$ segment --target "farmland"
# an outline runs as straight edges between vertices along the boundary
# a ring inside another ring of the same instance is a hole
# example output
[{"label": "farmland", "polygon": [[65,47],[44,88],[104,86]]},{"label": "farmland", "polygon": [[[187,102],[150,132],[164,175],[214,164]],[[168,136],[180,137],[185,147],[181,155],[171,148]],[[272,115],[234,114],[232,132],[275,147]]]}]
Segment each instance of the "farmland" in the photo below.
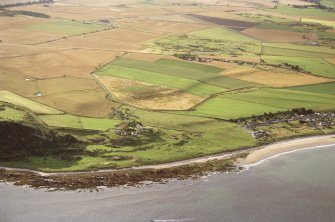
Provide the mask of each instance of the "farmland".
[{"label": "farmland", "polygon": [[[18,5],[0,10],[0,121],[10,124],[18,124],[41,140],[48,142],[44,135],[66,136],[79,144],[78,152],[50,155],[38,154],[12,160],[1,160],[0,166],[20,167],[49,171],[72,171],[130,167],[171,162],[251,147],[285,138],[289,137],[333,132],[335,127],[325,128],[326,122],[314,128],[304,123],[277,123],[277,112],[292,112],[296,111],[330,113],[335,111],[335,61],[334,12],[312,3],[295,0],[275,2],[262,0],[242,0],[231,2],[198,0],[194,1],[171,0],[153,1],[84,0],[80,1],[56,1],[52,3]],[[276,123],[258,128],[270,133],[268,137],[257,138],[254,131],[238,122],[244,118],[261,118],[265,115]],[[332,1],[322,0],[321,4],[332,8]],[[33,145],[39,141],[30,141]]]}]

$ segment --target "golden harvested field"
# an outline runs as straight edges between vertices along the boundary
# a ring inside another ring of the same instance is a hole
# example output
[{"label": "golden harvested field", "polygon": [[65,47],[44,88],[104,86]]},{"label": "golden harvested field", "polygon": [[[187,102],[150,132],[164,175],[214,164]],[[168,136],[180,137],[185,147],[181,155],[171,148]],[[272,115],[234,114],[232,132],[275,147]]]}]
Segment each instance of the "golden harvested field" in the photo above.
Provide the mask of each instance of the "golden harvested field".
[{"label": "golden harvested field", "polygon": [[96,90],[90,90],[74,91],[55,93],[48,96],[45,96],[33,98],[33,100],[52,107],[56,107],[58,109],[69,113],[75,115],[87,116],[98,117],[104,117],[113,110],[111,109],[117,107],[117,104],[113,103],[113,102],[106,98],[106,93],[101,89]]},{"label": "golden harvested field", "polygon": [[105,63],[113,59],[117,56],[122,54],[120,52],[102,51],[94,50],[74,49],[69,50],[65,50],[56,52],[44,53],[35,55],[18,57],[10,58],[0,58],[1,70],[10,73],[15,73],[24,74],[24,76],[29,77],[41,78],[54,77],[66,75],[81,76],[88,76],[90,72],[94,71],[96,67]]},{"label": "golden harvested field", "polygon": [[99,87],[96,82],[92,79],[91,78],[87,78],[71,76],[63,76],[61,77],[51,78],[47,79],[37,80],[38,85],[41,92],[46,96],[52,94],[61,92],[74,91],[86,90],[93,89],[98,89]]},{"label": "golden harvested field", "polygon": [[227,72],[223,72],[223,75],[238,79],[270,86],[275,87],[287,87],[292,86],[312,84],[328,82],[335,81],[330,79],[315,76],[286,70],[276,69],[263,70],[254,68],[245,67],[241,67]]},{"label": "golden harvested field", "polygon": [[133,50],[138,49],[142,46],[139,43],[147,40],[160,37],[160,35],[158,34],[144,32],[124,29],[114,29],[112,30],[78,36],[71,37],[48,43],[42,45],[56,46],[69,47],[73,47],[91,49],[100,49],[104,50],[108,49],[115,50]]},{"label": "golden harvested field", "polygon": [[0,71],[0,88],[13,92],[22,96],[28,97],[32,97],[38,90],[37,86],[35,81],[27,81],[23,75],[15,73],[5,73]]},{"label": "golden harvested field", "polygon": [[335,58],[327,58],[326,60],[331,63],[335,65]]},{"label": "golden harvested field", "polygon": [[51,52],[60,51],[60,49],[55,48],[55,49],[44,47],[35,46],[27,45],[11,44],[7,43],[3,43],[1,44],[0,45],[0,59],[2,58],[17,57],[30,55],[34,55]]},{"label": "golden harvested field", "polygon": [[138,30],[144,30],[159,33],[186,33],[195,31],[205,29],[209,27],[209,25],[202,24],[198,24],[194,23],[195,24],[185,23],[179,23],[175,22],[163,21],[150,20],[146,19],[147,20],[140,20],[132,22],[120,24],[120,27],[129,28],[129,29]]},{"label": "golden harvested field", "polygon": [[288,31],[276,30],[259,29],[255,28],[248,28],[250,29],[243,30],[242,33],[257,39],[260,40],[268,42],[301,42],[305,41],[318,39],[318,38],[317,34],[313,33],[301,33]]},{"label": "golden harvested field", "polygon": [[184,110],[188,109],[201,102],[202,98],[179,90],[169,88],[145,83],[121,78],[106,76],[98,76],[101,82],[103,82],[105,86],[111,90],[113,94],[118,100],[134,106],[149,109],[157,110],[161,109],[166,110]]},{"label": "golden harvested field", "polygon": [[55,40],[63,37],[62,36],[61,34],[50,33],[40,32],[35,32],[18,29],[12,28],[14,29],[8,29],[4,31],[0,31],[0,39],[5,43],[29,44],[34,44],[48,41]]}]

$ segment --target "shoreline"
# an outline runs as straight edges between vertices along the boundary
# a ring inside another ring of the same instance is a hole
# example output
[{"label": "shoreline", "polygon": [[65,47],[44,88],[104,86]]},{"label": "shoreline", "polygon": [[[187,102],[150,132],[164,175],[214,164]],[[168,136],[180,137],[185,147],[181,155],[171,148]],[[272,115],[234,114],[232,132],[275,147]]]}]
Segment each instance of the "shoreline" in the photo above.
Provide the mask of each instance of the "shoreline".
[{"label": "shoreline", "polygon": [[15,185],[27,185],[33,188],[43,188],[57,190],[71,190],[84,189],[97,190],[97,187],[103,187],[135,186],[147,184],[148,180],[151,183],[165,183],[172,179],[182,180],[185,179],[197,179],[210,173],[215,172],[237,172],[244,169],[248,169],[250,166],[257,165],[268,159],[287,153],[294,152],[298,150],[318,148],[335,145],[335,134],[330,135],[326,135],[297,138],[275,142],[270,144],[210,156],[162,164],[136,167],[120,169],[110,169],[93,171],[77,172],[63,172],[47,173],[33,170],[12,168],[0,167],[0,182],[9,182]]},{"label": "shoreline", "polygon": [[[42,176],[73,175],[80,174],[86,174],[103,173],[124,171],[154,169],[165,169],[183,166],[190,164],[198,164],[216,160],[227,160],[236,158],[235,162],[238,166],[251,165],[263,160],[282,153],[286,153],[303,149],[308,149],[320,146],[331,145],[335,145],[335,134],[330,134],[326,135],[318,135],[302,137],[291,138],[262,145],[255,147],[253,147],[227,152],[189,159],[172,162],[158,164],[116,169],[105,169],[86,171],[78,171],[46,172],[37,170],[20,168],[0,166],[0,170],[28,173],[32,173]],[[244,155],[247,157],[238,157]]]}]

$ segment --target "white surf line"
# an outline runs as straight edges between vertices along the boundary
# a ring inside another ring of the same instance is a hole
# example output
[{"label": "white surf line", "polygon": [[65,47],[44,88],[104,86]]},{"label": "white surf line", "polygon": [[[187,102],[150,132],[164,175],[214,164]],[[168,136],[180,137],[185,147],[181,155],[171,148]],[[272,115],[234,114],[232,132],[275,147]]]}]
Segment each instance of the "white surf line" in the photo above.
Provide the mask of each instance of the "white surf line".
[{"label": "white surf line", "polygon": [[315,146],[311,147],[302,148],[284,152],[279,153],[269,157],[263,159],[255,163],[243,165],[240,166],[244,168],[243,170],[247,170],[251,168],[259,165],[263,163],[268,160],[274,159],[283,155],[285,155],[297,152],[309,150],[322,148],[335,146],[335,142],[334,144],[322,145]]}]

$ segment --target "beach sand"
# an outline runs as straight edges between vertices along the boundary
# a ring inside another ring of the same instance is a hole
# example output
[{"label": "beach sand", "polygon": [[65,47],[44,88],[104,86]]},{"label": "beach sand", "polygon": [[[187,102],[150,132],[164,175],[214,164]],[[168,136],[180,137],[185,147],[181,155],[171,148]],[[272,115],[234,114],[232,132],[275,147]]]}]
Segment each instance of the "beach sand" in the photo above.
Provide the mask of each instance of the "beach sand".
[{"label": "beach sand", "polygon": [[316,136],[312,137],[300,138],[275,143],[263,146],[253,151],[251,151],[249,155],[245,158],[239,158],[236,163],[241,166],[246,165],[254,164],[262,160],[279,154],[293,151],[303,149],[316,147],[335,144],[335,135],[326,135],[324,136]]}]

